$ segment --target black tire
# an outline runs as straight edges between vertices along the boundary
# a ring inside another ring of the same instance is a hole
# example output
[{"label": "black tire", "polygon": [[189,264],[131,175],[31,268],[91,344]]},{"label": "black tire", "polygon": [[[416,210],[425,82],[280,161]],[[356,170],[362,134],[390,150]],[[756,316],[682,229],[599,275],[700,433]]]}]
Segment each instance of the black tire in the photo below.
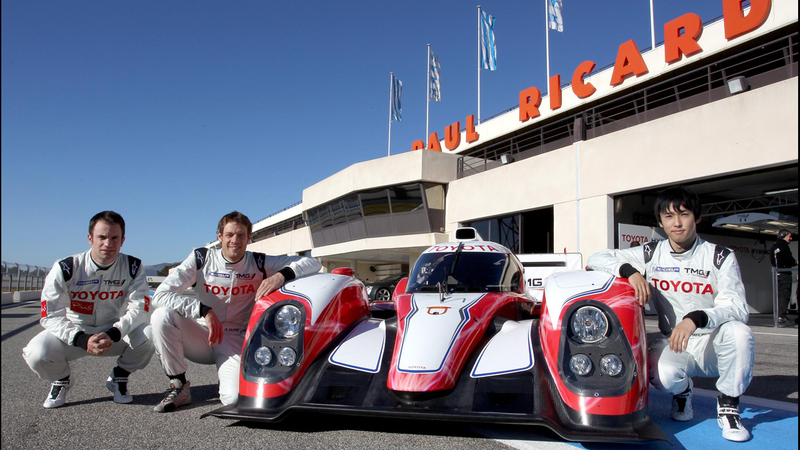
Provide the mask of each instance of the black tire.
[{"label": "black tire", "polygon": [[375,301],[378,302],[386,302],[391,301],[391,295],[392,295],[391,291],[387,288],[379,288],[375,294]]}]

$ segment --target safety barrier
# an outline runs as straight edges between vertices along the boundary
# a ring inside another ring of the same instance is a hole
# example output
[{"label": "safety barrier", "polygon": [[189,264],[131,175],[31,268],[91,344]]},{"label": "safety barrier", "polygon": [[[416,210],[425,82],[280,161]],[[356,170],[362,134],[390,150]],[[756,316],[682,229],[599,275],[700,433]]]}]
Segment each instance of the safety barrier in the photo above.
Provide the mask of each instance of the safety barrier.
[{"label": "safety barrier", "polygon": [[23,264],[13,263],[2,261],[2,268],[0,272],[2,276],[2,292],[29,291],[41,290],[44,284],[44,280],[48,272],[48,268]]}]

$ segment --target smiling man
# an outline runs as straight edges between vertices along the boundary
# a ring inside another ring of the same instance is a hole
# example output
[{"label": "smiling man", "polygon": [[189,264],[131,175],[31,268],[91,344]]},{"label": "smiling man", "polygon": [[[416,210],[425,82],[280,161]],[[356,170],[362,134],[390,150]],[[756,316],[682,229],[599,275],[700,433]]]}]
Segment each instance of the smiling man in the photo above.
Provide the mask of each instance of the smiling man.
[{"label": "smiling man", "polygon": [[[256,300],[278,289],[288,280],[318,272],[322,265],[314,258],[295,256],[272,256],[245,251],[252,235],[252,224],[245,214],[234,211],[222,217],[218,224],[217,237],[220,242],[220,249],[197,248],[171,273],[155,292],[153,302],[155,310],[151,318],[155,347],[170,383],[165,398],[153,409],[158,412],[171,412],[180,406],[191,402],[190,382],[186,380],[187,359],[199,364],[217,364],[220,401],[226,405],[237,403],[238,397],[240,355],[249,318]],[[184,292],[194,284],[195,297],[184,296]]]},{"label": "smiling man", "polygon": [[70,372],[69,362],[87,356],[117,356],[117,363],[106,383],[116,403],[129,403],[133,400],[127,388],[130,373],[143,368],[149,363],[154,350],[153,343],[148,337],[148,311],[149,307],[148,288],[140,260],[119,252],[125,240],[125,222],[117,212],[103,211],[90,219],[88,241],[91,247],[89,251],[68,257],[56,262],[46,278],[42,293],[42,315],[40,322],[45,329],[30,341],[23,351],[23,355],[30,368],[42,378],[52,382],[50,392],[43,406],[47,408],[57,408],[65,403],[68,390],[76,382]]},{"label": "smiling man", "polygon": [[592,255],[586,265],[593,270],[603,270],[628,279],[641,305],[645,305],[651,298],[658,314],[659,327],[663,335],[650,344],[648,365],[650,381],[658,389],[673,394],[672,419],[685,422],[693,418],[691,376],[719,377],[716,385],[721,394],[717,399],[718,421],[724,438],[734,441],[747,441],[750,435],[742,425],[738,409],[739,397],[744,393],[752,378],[754,359],[754,339],[750,328],[745,325],[749,316],[739,265],[731,250],[705,241],[697,235],[696,227],[701,219],[701,205],[697,196],[687,188],[677,187],[664,190],[655,201],[655,216],[669,239],[657,242],[652,241],[642,246],[623,250],[605,250]]}]

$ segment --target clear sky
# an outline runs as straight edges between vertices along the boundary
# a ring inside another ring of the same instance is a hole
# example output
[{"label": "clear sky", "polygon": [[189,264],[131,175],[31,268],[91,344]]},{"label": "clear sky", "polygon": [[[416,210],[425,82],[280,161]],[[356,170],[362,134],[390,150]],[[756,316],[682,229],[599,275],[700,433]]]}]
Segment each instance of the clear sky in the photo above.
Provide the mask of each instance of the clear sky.
[{"label": "clear sky", "polygon": [[[217,220],[234,209],[247,214],[254,222],[301,200],[302,190],[355,163],[386,156],[388,140],[389,75],[392,71],[402,82],[402,123],[392,123],[392,154],[410,151],[412,142],[426,137],[426,55],[428,42],[441,61],[442,102],[430,104],[430,131],[443,136],[445,126],[477,112],[477,5],[462,1],[337,1],[277,2],[264,0],[212,1],[2,0],[2,261],[50,267],[56,259],[88,249],[86,237],[89,217],[107,208],[121,213],[128,224],[123,252],[138,256],[149,265],[183,260],[192,248],[214,240]],[[599,69],[614,62],[619,45],[633,38],[641,51],[650,47],[650,2],[646,0],[563,0],[564,33],[550,32],[550,71],[568,81],[579,63],[592,59]],[[519,91],[535,85],[546,92],[544,0],[528,1],[481,1],[482,9],[495,17],[498,70],[481,72],[481,115],[484,119],[517,105]],[[663,41],[663,23],[693,11],[705,22],[722,15],[722,0],[655,0],[656,42]]]}]

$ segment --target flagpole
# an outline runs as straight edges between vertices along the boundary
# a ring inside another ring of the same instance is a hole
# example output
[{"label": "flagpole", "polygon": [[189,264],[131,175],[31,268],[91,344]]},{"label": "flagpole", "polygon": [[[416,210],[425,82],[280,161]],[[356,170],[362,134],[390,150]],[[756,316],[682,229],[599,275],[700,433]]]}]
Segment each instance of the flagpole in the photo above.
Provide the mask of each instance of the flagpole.
[{"label": "flagpole", "polygon": [[478,69],[477,67],[478,75],[477,77],[478,81],[477,89],[478,95],[478,102],[477,115],[478,117],[477,124],[481,124],[481,96],[480,92],[481,84],[481,34],[481,6],[479,5],[477,6],[478,14]]},{"label": "flagpole", "polygon": [[650,0],[650,10],[651,32],[651,50],[654,50],[656,45],[655,36],[654,14],[653,0]]},{"label": "flagpole", "polygon": [[393,72],[390,72],[390,79],[389,112],[389,133],[387,156],[391,156],[391,130],[392,120],[393,98]]},{"label": "flagpole", "polygon": [[546,81],[544,85],[548,87],[548,94],[550,94],[549,89],[550,72],[549,49],[549,19],[548,0],[544,0],[545,5],[546,43]]},{"label": "flagpole", "polygon": [[426,140],[426,149],[429,143],[429,115],[430,93],[431,88],[430,79],[431,66],[430,53],[430,49],[431,45],[427,43],[427,52],[426,71],[427,77],[426,100],[426,134],[425,132]]}]

